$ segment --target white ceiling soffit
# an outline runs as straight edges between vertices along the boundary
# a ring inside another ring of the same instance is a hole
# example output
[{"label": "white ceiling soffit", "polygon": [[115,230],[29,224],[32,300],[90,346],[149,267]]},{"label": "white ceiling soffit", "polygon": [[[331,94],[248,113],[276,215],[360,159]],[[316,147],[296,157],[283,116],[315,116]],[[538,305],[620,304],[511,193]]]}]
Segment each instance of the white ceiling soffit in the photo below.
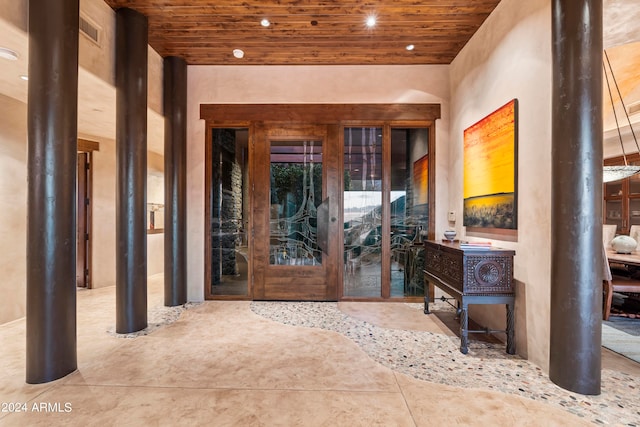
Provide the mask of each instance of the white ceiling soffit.
[{"label": "white ceiling soffit", "polygon": [[[115,87],[80,67],[78,77],[78,133],[87,138],[93,136],[115,140],[115,116],[116,92]],[[0,93],[27,104],[28,82],[20,79],[20,75],[28,75],[28,34],[9,23],[0,17],[0,44],[18,53],[18,59],[13,61],[0,58]],[[164,117],[148,107],[147,112],[147,149],[162,155],[164,151]]]}]

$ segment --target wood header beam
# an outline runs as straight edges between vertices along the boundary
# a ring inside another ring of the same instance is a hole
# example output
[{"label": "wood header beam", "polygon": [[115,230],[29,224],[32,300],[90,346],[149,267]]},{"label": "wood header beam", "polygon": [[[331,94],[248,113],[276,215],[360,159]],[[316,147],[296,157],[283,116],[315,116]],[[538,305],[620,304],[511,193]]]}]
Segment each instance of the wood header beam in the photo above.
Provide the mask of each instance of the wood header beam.
[{"label": "wood header beam", "polygon": [[339,123],[349,121],[433,121],[441,117],[441,104],[202,104],[200,108],[200,118],[206,120],[209,124],[235,122],[252,122],[256,121],[273,122],[301,122],[323,124]]}]

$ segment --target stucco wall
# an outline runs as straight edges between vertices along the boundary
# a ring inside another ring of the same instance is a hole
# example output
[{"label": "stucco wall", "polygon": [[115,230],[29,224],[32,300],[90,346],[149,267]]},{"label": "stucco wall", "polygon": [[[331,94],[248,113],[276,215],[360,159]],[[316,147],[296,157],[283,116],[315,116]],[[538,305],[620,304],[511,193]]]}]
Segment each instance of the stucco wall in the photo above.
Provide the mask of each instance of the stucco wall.
[{"label": "stucco wall", "polygon": [[99,30],[99,41],[96,43],[80,31],[79,38],[79,66],[89,71],[111,85],[115,85],[115,67],[113,67],[115,56],[115,14],[111,8],[103,1],[89,0],[80,0],[80,6],[81,16]]},{"label": "stucco wall", "polygon": [[[164,204],[164,164],[162,156],[155,153],[148,153],[147,194],[147,203],[151,203]],[[149,276],[164,272],[164,233],[147,234],[147,273]],[[156,228],[163,228],[164,224],[156,224]]]},{"label": "stucco wall", "polygon": [[[103,29],[103,42],[98,46],[81,35],[79,39],[79,82],[78,137],[99,142],[101,148],[93,154],[92,286],[99,287],[115,285],[116,213],[115,95],[114,79],[115,13],[101,0],[80,0],[81,12]],[[0,222],[0,249],[3,255],[0,261],[0,269],[3,273],[0,282],[0,297],[5,303],[0,311],[0,324],[25,316],[26,273],[27,163],[27,83],[16,77],[27,71],[27,66],[11,74],[11,79],[0,82]],[[155,172],[163,172],[162,158],[164,135],[163,118],[160,114],[162,98],[162,58],[149,47],[148,94],[148,148],[155,153],[149,153]],[[10,42],[9,46],[18,52],[20,59],[2,65],[23,66],[28,58],[28,36],[26,32],[26,0],[10,1],[0,0],[0,26]],[[154,274],[163,270],[163,234],[149,235],[148,244],[148,274]]]},{"label": "stucco wall", "polygon": [[[444,183],[448,176],[448,153],[449,89],[448,66],[236,66],[188,66],[188,106],[187,110],[188,144],[187,164],[188,246],[188,297],[190,301],[201,301],[204,297],[204,160],[205,124],[200,118],[200,104],[205,103],[434,103],[442,103],[442,118],[436,122],[436,137],[437,175]],[[436,228],[442,230],[446,227],[447,188],[436,187]]]},{"label": "stucco wall", "polygon": [[115,175],[116,165],[115,140],[97,137],[93,135],[81,134],[83,138],[99,142],[99,151],[94,151],[92,157],[92,176],[93,180],[92,211],[92,239],[91,243],[92,257],[92,287],[96,288],[115,285],[115,254],[116,240],[115,233],[116,227],[115,220],[116,198]]},{"label": "stucco wall", "polygon": [[[27,212],[27,196],[25,191],[27,183],[27,131],[26,127],[27,111],[26,105],[11,98],[0,95],[0,254],[0,269],[2,273],[0,281],[0,298],[3,302],[3,306],[0,312],[0,324],[23,316],[25,311],[26,275],[26,231],[25,220]],[[16,122],[24,126],[15,126]]]},{"label": "stucco wall", "polygon": [[[457,212],[457,230],[464,237],[465,231],[462,225],[463,197],[463,130],[514,98],[519,100],[518,125],[518,242],[494,241],[494,245],[516,250],[514,273],[517,284],[516,319],[516,337],[518,352],[544,369],[548,369],[550,293],[551,146],[551,13],[549,0],[503,0],[481,28],[451,64],[451,130],[450,163],[451,175],[449,183],[450,207]],[[499,329],[504,328],[504,308],[497,306],[472,306],[471,316],[480,323]]]}]

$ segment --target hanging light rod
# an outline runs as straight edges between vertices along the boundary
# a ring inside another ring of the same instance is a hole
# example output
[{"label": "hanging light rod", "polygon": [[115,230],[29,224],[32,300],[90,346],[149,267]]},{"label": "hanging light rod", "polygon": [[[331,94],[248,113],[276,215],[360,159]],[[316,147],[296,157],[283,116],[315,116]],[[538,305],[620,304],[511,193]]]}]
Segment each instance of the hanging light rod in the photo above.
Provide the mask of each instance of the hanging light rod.
[{"label": "hanging light rod", "polygon": [[[615,181],[629,177],[640,172],[640,165],[629,165],[625,152],[621,130],[619,124],[612,93],[606,66],[603,60],[603,67],[605,79],[613,111],[615,121],[623,156],[624,162],[624,166],[603,166],[603,183]],[[637,150],[640,152],[640,148],[626,107],[612,69],[608,55],[605,49],[604,56],[613,82],[619,97],[622,108],[625,113]]]}]

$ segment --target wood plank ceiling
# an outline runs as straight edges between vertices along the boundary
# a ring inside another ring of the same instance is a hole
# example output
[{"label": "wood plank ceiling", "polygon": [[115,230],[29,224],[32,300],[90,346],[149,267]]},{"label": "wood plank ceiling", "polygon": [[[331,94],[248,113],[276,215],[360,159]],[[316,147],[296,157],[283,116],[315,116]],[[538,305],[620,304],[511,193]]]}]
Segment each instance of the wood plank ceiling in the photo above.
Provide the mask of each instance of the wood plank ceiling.
[{"label": "wood plank ceiling", "polygon": [[[149,44],[162,56],[181,56],[191,65],[353,65],[376,64],[449,64],[497,5],[499,0],[278,0],[252,1],[220,0],[104,0],[114,9],[126,7],[136,10],[147,16],[149,24]],[[368,28],[366,21],[369,16],[376,17],[376,25]],[[244,58],[234,58],[233,49],[242,49]],[[263,19],[269,20],[270,25],[266,27],[260,24]],[[414,50],[407,50],[408,45],[414,45]]]}]

